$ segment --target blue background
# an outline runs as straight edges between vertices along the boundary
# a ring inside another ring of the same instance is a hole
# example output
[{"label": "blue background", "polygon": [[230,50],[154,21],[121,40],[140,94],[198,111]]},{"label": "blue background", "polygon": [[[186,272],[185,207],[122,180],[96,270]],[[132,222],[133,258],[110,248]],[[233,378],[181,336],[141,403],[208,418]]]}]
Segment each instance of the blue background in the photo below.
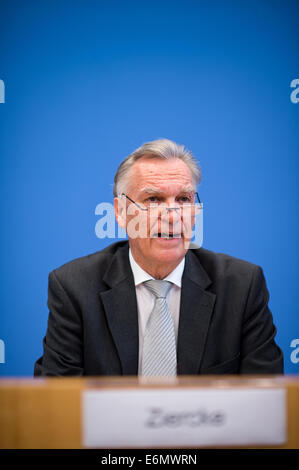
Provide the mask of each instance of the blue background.
[{"label": "blue background", "polygon": [[47,284],[49,271],[72,259],[101,249],[115,240],[100,240],[95,236],[96,206],[103,201],[112,201],[112,186],[114,174],[121,160],[144,142],[161,137],[170,138],[189,147],[202,165],[203,179],[198,191],[204,204],[204,247],[245,259],[262,266],[270,293],[270,306],[278,329],[277,342],[284,349],[286,373],[299,373],[299,365],[291,362],[290,340],[299,337],[298,300],[298,139],[299,105],[291,102],[291,80],[299,78],[298,31],[299,1],[121,1],[7,0],[0,2],[0,77],[5,83],[5,103],[0,105],[1,276],[0,285],[0,337],[5,343],[5,364],[0,364],[0,375],[32,375],[34,362],[42,353],[42,341],[47,325]]}]

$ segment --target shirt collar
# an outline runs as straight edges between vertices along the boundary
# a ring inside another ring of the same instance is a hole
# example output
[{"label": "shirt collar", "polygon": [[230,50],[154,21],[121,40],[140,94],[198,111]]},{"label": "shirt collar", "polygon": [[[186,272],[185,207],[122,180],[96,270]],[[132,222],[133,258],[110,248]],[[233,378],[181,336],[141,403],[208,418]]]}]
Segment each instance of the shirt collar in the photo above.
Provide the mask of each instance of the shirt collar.
[{"label": "shirt collar", "polygon": [[[142,269],[134,259],[130,248],[129,250],[129,257],[130,263],[134,278],[135,286],[136,286],[148,280],[155,279],[151,275]],[[166,276],[163,280],[167,280],[167,281],[171,282],[179,287],[181,287],[182,276],[185,264],[185,256],[183,259],[173,271]]]}]

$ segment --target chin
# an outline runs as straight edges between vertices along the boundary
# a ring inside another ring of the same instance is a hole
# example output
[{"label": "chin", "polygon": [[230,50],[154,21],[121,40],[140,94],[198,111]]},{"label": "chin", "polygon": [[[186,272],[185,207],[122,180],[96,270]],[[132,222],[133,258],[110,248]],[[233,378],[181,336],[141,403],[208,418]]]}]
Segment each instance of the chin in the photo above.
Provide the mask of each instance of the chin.
[{"label": "chin", "polygon": [[168,263],[179,261],[184,257],[187,250],[184,247],[185,243],[181,242],[178,246],[155,246],[155,248],[152,253],[153,255],[158,261]]}]

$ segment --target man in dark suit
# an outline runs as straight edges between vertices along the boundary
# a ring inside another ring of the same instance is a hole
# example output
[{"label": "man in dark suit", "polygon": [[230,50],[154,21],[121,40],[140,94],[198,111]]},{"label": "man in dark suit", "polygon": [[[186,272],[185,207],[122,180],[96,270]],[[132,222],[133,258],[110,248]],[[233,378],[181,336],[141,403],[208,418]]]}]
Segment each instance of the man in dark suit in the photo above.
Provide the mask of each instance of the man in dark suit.
[{"label": "man in dark suit", "polygon": [[169,140],[163,139],[144,144],[121,163],[115,176],[114,193],[115,212],[119,225],[127,230],[129,241],[118,242],[99,252],[72,261],[50,273],[48,303],[50,312],[47,332],[43,342],[44,354],[35,364],[34,375],[62,376],[67,375],[152,375],[213,374],[283,374],[283,355],[275,340],[276,330],[268,305],[268,293],[262,269],[250,263],[190,245],[191,234],[196,212],[200,208],[196,187],[201,178],[200,169],[191,152]]}]

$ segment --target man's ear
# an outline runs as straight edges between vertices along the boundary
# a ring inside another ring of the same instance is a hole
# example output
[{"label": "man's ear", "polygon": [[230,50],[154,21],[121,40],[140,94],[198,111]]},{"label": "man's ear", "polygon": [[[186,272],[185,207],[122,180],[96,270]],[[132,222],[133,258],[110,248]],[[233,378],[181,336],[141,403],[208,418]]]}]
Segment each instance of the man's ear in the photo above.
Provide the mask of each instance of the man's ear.
[{"label": "man's ear", "polygon": [[121,228],[126,229],[126,200],[123,198],[119,197],[115,197],[114,200],[114,207],[116,219],[118,224]]}]

